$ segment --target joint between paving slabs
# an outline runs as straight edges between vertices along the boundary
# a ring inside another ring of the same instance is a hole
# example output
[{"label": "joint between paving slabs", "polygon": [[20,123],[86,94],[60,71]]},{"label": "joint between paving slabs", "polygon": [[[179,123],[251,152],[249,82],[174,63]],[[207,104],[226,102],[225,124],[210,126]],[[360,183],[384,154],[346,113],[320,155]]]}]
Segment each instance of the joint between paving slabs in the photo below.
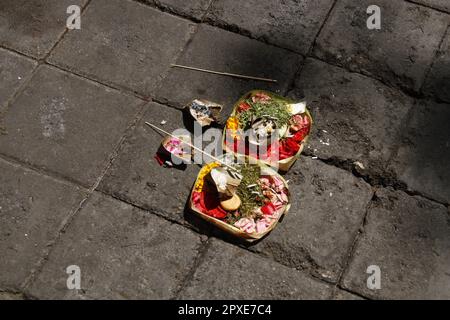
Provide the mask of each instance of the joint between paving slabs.
[{"label": "joint between paving slabs", "polygon": [[201,19],[191,16],[179,10],[168,5],[163,5],[160,1],[156,0],[128,0],[132,2],[138,3],[142,5],[156,9],[160,11],[171,15],[176,16],[182,19],[197,23],[201,22]]},{"label": "joint between paving slabs", "polygon": [[42,256],[36,264],[30,275],[23,282],[20,287],[25,290],[34,280],[37,275],[41,272],[53,249],[63,233],[65,232],[71,223],[76,217],[79,212],[83,209],[84,205],[90,198],[95,191],[105,175],[112,165],[112,164],[119,154],[122,146],[128,134],[134,130],[138,122],[144,115],[147,102],[144,102],[134,118],[127,127],[124,133],[119,140],[106,162],[105,166],[93,185],[89,189],[84,197],[80,202],[77,207],[71,209],[63,221],[61,227],[57,232],[54,238],[48,242]]},{"label": "joint between paving slabs", "polygon": [[191,282],[194,277],[195,273],[199,267],[203,262],[206,254],[211,246],[210,236],[206,240],[202,239],[200,244],[197,250],[197,254],[195,258],[191,267],[181,282],[180,286],[179,286],[174,295],[170,300],[176,300],[180,299],[183,291]]},{"label": "joint between paving slabs", "polygon": [[[298,68],[289,82],[285,93],[286,95],[295,88],[295,83],[296,81],[300,76],[306,63],[307,58],[311,56],[315,46],[318,38],[323,29],[331,14],[338,0],[334,0],[334,1],[325,18],[321,26],[316,34],[312,43],[308,50],[306,56],[302,55],[303,59]],[[303,98],[305,97],[300,97]]]},{"label": "joint between paving slabs", "polygon": [[169,213],[164,211],[160,211],[154,208],[142,206],[134,203],[129,200],[122,197],[116,195],[110,194],[102,190],[95,190],[95,192],[99,193],[108,198],[118,201],[122,202],[132,207],[145,212],[156,216],[163,219],[172,224],[178,225],[186,228],[196,233],[205,236],[209,235],[201,233],[189,224],[180,221],[166,216],[164,213]]},{"label": "joint between paving slabs", "polygon": [[216,0],[210,0],[209,4],[208,4],[207,8],[202,17],[201,20],[202,24],[204,22],[212,6],[215,1]]},{"label": "joint between paving slabs", "polygon": [[[333,295],[334,297],[337,293],[338,288],[343,288],[342,284],[343,278],[348,270],[351,262],[354,257],[355,251],[361,237],[364,234],[371,208],[374,202],[378,199],[376,195],[376,189],[372,187],[372,197],[369,201],[366,206],[365,212],[361,223],[354,237],[351,245],[347,252],[347,258],[344,263],[343,267],[339,275],[335,286],[333,290]],[[363,297],[366,298],[368,297]]]},{"label": "joint between paving slabs", "polygon": [[423,3],[417,2],[413,0],[405,0],[406,2],[423,7],[429,9],[443,13],[449,15],[450,13],[450,12],[440,9],[436,7],[433,7],[429,5]]},{"label": "joint between paving slabs", "polygon": [[420,87],[419,91],[422,92],[423,92],[424,87],[429,76],[441,51],[441,49],[447,36],[450,32],[450,22],[448,26],[447,24],[447,28],[442,37],[433,56],[433,59],[431,63],[428,67],[426,73],[425,71],[425,76],[423,82]]},{"label": "joint between paving slabs", "polygon": [[[188,38],[177,54],[176,54],[172,60],[171,64],[173,64],[177,62],[181,57],[192,41],[197,33],[199,28],[197,24],[190,26],[191,30],[189,32],[189,36]],[[159,99],[156,94],[159,90],[163,84],[163,80],[169,75],[171,69],[170,65],[169,68],[165,71],[158,75],[159,81],[159,82],[155,87],[155,91],[154,89],[155,94],[153,94],[152,100],[158,102],[157,99]],[[160,103],[163,104],[165,103]]]},{"label": "joint between paving slabs", "polygon": [[0,295],[2,295],[2,294],[11,296],[13,300],[32,300],[35,299],[31,296],[23,292],[16,290],[4,290],[0,288]]},{"label": "joint between paving slabs", "polygon": [[[59,37],[57,41],[53,45],[47,54],[41,59],[39,59],[40,64],[41,63],[44,63],[51,54],[53,51],[63,39],[68,32],[69,30],[66,25],[64,30]],[[85,4],[81,7],[80,16],[81,18],[83,14],[92,0],[87,0]]]},{"label": "joint between paving slabs", "polygon": [[[311,153],[305,150],[302,156],[306,156],[322,162],[326,164],[348,172],[357,178],[362,180],[374,188],[391,188],[396,191],[400,191],[410,196],[418,196],[440,205],[449,206],[450,204],[430,197],[417,191],[408,189],[408,186],[404,182],[394,179],[385,179],[382,175],[378,174],[372,174],[368,172],[364,174],[356,170],[354,164],[354,160],[350,159],[341,159],[333,157],[327,158],[322,158],[318,157]],[[374,183],[373,180],[379,181],[379,183]]]}]

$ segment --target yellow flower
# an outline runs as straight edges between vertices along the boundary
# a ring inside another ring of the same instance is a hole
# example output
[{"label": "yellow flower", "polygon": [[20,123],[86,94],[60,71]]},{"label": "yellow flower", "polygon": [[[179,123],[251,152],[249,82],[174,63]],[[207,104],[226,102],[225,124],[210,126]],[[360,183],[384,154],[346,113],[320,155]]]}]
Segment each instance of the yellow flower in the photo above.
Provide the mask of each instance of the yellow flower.
[{"label": "yellow flower", "polygon": [[228,134],[234,139],[236,139],[240,140],[240,136],[239,131],[240,126],[239,121],[237,117],[230,117],[228,120],[226,125],[227,133]]},{"label": "yellow flower", "polygon": [[227,129],[234,130],[238,130],[239,128],[239,119],[238,121],[237,117],[230,117],[227,122]]}]

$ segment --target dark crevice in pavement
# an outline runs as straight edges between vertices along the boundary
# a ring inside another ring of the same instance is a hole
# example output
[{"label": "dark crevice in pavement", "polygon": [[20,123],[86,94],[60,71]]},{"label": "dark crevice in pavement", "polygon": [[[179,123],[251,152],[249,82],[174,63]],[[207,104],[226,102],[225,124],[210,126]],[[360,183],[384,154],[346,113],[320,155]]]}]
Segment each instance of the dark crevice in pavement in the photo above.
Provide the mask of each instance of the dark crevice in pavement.
[{"label": "dark crevice in pavement", "polygon": [[212,6],[215,1],[216,0],[210,0],[209,4],[208,4],[207,8],[204,13],[201,19],[202,24],[205,20]]},{"label": "dark crevice in pavement", "polygon": [[[47,54],[41,59],[39,61],[40,64],[45,63],[45,62],[54,50],[64,38],[67,33],[68,33],[69,30],[66,26],[64,30],[61,34],[58,39],[53,45]],[[82,17],[86,9],[92,0],[87,0],[85,4],[81,7],[80,17]]]},{"label": "dark crevice in pavement", "polygon": [[334,290],[336,295],[337,291],[337,288],[343,288],[342,282],[345,275],[347,271],[354,256],[360,237],[364,234],[366,225],[367,225],[369,213],[373,203],[377,201],[378,197],[376,195],[376,190],[373,190],[373,194],[371,199],[367,204],[363,218],[359,228],[354,236],[352,244],[348,250],[346,258],[344,262],[343,267],[338,277],[336,286]]},{"label": "dark crevice in pavement", "polygon": [[[341,287],[339,284],[336,287],[342,291],[344,291],[351,294],[356,296],[364,300],[372,300],[374,299],[365,296],[359,293],[346,288]],[[334,299],[338,293],[336,289],[332,297]]]},{"label": "dark crevice in pavement", "polygon": [[[37,63],[32,70],[26,77],[26,78],[23,82],[18,88],[9,98],[3,106],[0,105],[0,135],[3,134],[7,134],[7,133],[3,127],[3,123],[4,117],[9,109],[11,105],[16,99],[25,89],[28,85],[36,73],[38,69],[40,64],[38,63]],[[28,57],[22,54],[18,53],[14,51],[14,52],[18,54],[26,57],[35,61],[36,61],[34,58]]]},{"label": "dark crevice in pavement", "polygon": [[[450,31],[450,24],[449,24],[441,39],[439,44],[437,47],[433,56],[433,59],[426,72],[425,73],[424,81],[423,82],[419,91],[421,92],[425,91],[423,90],[426,82],[434,66],[441,51],[441,49],[447,36]],[[439,98],[436,100],[440,100]]]},{"label": "dark crevice in pavement", "polygon": [[[3,295],[7,295],[9,296],[14,300],[33,300],[33,297],[30,296],[23,292],[15,290],[7,290],[9,289],[3,290],[5,289],[0,288],[0,298],[2,294]],[[2,300],[1,298],[0,300]]]},{"label": "dark crevice in pavement", "polygon": [[[190,230],[195,232],[199,234],[199,230],[195,229],[192,225],[188,224],[176,219],[170,218],[167,214],[173,215],[173,213],[169,213],[164,211],[159,208],[154,208],[147,206],[142,206],[131,201],[121,196],[110,194],[100,189],[94,191],[115,200],[120,201],[129,205],[139,210],[144,211],[150,214],[152,214],[169,222],[173,224],[179,225],[187,228]],[[201,234],[207,236],[207,234]],[[180,217],[182,214],[180,212]]]},{"label": "dark crevice in pavement", "polygon": [[415,91],[407,87],[394,85],[386,81],[382,77],[377,77],[373,74],[364,70],[358,70],[350,69],[345,66],[334,61],[329,61],[312,54],[307,58],[311,58],[320,61],[329,65],[337,67],[342,69],[346,71],[351,74],[361,75],[365,77],[369,78],[378,82],[384,86],[400,92],[411,98],[416,99],[422,99],[427,98],[431,100],[437,101],[437,97],[429,95],[425,95],[424,93]]},{"label": "dark crevice in pavement", "polygon": [[53,67],[59,70],[79,77],[83,79],[108,88],[119,92],[124,95],[131,96],[144,101],[151,101],[151,97],[145,96],[136,91],[111,83],[96,79],[85,74],[80,72],[75,71],[66,66],[57,65],[50,62],[46,62],[45,65]]},{"label": "dark crevice in pavement", "polygon": [[405,1],[412,4],[427,8],[428,9],[436,11],[449,15],[450,13],[450,12],[443,10],[439,8],[435,7],[422,3],[411,0],[403,0]]},{"label": "dark crevice in pavement", "polygon": [[200,265],[204,262],[204,258],[209,249],[211,245],[211,243],[208,237],[206,240],[201,242],[200,246],[198,249],[197,256],[196,256],[192,265],[188,272],[182,281],[179,287],[176,291],[172,299],[169,300],[177,300],[181,298],[181,295],[183,291],[191,282],[194,277],[195,273]]},{"label": "dark crevice in pavement", "polygon": [[[194,25],[190,32],[190,35],[184,46],[181,47],[178,53],[174,57],[172,61],[172,64],[176,64],[178,61],[183,55],[185,51],[189,46],[193,40],[198,31],[198,24]],[[155,92],[157,93],[163,84],[164,80],[168,77],[170,72],[172,68],[170,65],[169,68],[161,74],[158,76],[159,80],[159,83],[155,85]],[[152,97],[153,101],[157,101],[157,94],[154,94],[154,97]],[[165,103],[160,103],[163,104]]]},{"label": "dark crevice in pavement", "polygon": [[287,94],[295,88],[295,83],[296,81],[300,76],[306,63],[307,58],[311,56],[316,45],[318,39],[322,31],[332,12],[335,6],[336,6],[337,0],[335,0],[332,5],[327,14],[324,20],[315,36],[306,56],[306,57],[302,55],[304,59],[300,64],[300,65],[296,72],[295,72],[293,77],[288,84],[287,90],[286,90],[285,94]]},{"label": "dark crevice in pavement", "polygon": [[337,3],[337,0],[334,0],[334,1],[325,18],[322,24],[314,38],[314,40],[309,48],[307,56],[311,56],[317,44],[317,41],[322,32],[322,31],[329,19]]},{"label": "dark crevice in pavement", "polygon": [[446,206],[450,205],[449,204],[430,197],[417,191],[409,189],[406,183],[399,181],[393,173],[385,173],[387,172],[380,173],[360,170],[355,164],[355,160],[349,159],[343,159],[338,157],[320,158],[309,151],[305,150],[303,154],[305,156],[312,157],[328,165],[333,166],[346,171],[352,174],[356,177],[362,179],[371,186],[377,188],[381,187],[386,188],[390,187],[397,191],[401,191],[411,196],[418,196],[439,204]]},{"label": "dark crevice in pavement", "polygon": [[163,12],[166,13],[177,16],[184,19],[188,20],[192,22],[197,23],[201,22],[201,19],[191,16],[182,11],[168,5],[166,5],[157,0],[129,0],[143,5],[145,5]]},{"label": "dark crevice in pavement", "polygon": [[71,178],[53,171],[47,168],[41,167],[24,162],[24,161],[14,157],[0,153],[0,158],[1,160],[11,164],[34,172],[38,174],[46,176],[53,179],[58,182],[78,188],[82,191],[88,191],[89,187],[84,185],[77,181]]}]

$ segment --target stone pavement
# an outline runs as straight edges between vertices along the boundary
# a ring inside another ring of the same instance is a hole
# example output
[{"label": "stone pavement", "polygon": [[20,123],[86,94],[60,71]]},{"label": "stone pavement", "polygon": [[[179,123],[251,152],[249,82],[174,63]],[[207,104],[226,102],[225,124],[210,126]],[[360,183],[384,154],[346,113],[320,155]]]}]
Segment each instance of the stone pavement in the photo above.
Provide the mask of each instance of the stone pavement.
[{"label": "stone pavement", "polygon": [[[219,0],[1,0],[0,9],[0,189],[0,299],[134,299],[216,299],[450,299],[450,3],[446,0],[323,0],[243,1]],[[167,121],[167,131],[187,126],[181,107],[194,98],[205,98],[225,104],[225,118],[240,95],[253,88],[266,89],[294,98],[307,97],[316,124],[305,153],[287,175],[293,196],[292,211],[268,237],[252,246],[239,243],[192,215],[185,207],[189,192],[200,167],[193,165],[182,171],[159,168],[153,158],[162,138],[143,123]],[[278,79],[275,85],[170,68],[171,62]],[[66,30],[67,7],[73,3],[82,7],[81,30]],[[367,9],[372,3],[381,6],[382,30],[367,30]],[[67,290],[67,266],[78,265],[82,273],[81,290]],[[377,265],[381,271],[381,290],[367,288],[367,267]]]}]

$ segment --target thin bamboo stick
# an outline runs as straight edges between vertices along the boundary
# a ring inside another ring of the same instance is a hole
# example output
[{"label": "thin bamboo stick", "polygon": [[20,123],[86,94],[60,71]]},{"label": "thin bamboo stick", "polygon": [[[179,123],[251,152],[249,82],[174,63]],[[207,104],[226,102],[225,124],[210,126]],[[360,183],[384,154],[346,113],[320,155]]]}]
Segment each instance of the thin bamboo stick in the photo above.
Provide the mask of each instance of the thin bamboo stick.
[{"label": "thin bamboo stick", "polygon": [[261,81],[276,83],[277,83],[277,80],[265,78],[249,76],[245,75],[236,74],[232,73],[222,72],[204,69],[175,64],[172,64],[171,67],[173,67],[191,70],[203,72],[220,75],[233,77]]},{"label": "thin bamboo stick", "polygon": [[[227,164],[221,160],[216,157],[211,155],[207,153],[201,149],[187,142],[183,141],[181,141],[185,144],[191,147],[197,151],[202,153],[203,154],[220,163],[230,169],[236,172],[240,172],[237,169]],[[179,138],[160,128],[148,122],[145,122],[145,124],[169,136],[173,138],[181,140]]]}]

